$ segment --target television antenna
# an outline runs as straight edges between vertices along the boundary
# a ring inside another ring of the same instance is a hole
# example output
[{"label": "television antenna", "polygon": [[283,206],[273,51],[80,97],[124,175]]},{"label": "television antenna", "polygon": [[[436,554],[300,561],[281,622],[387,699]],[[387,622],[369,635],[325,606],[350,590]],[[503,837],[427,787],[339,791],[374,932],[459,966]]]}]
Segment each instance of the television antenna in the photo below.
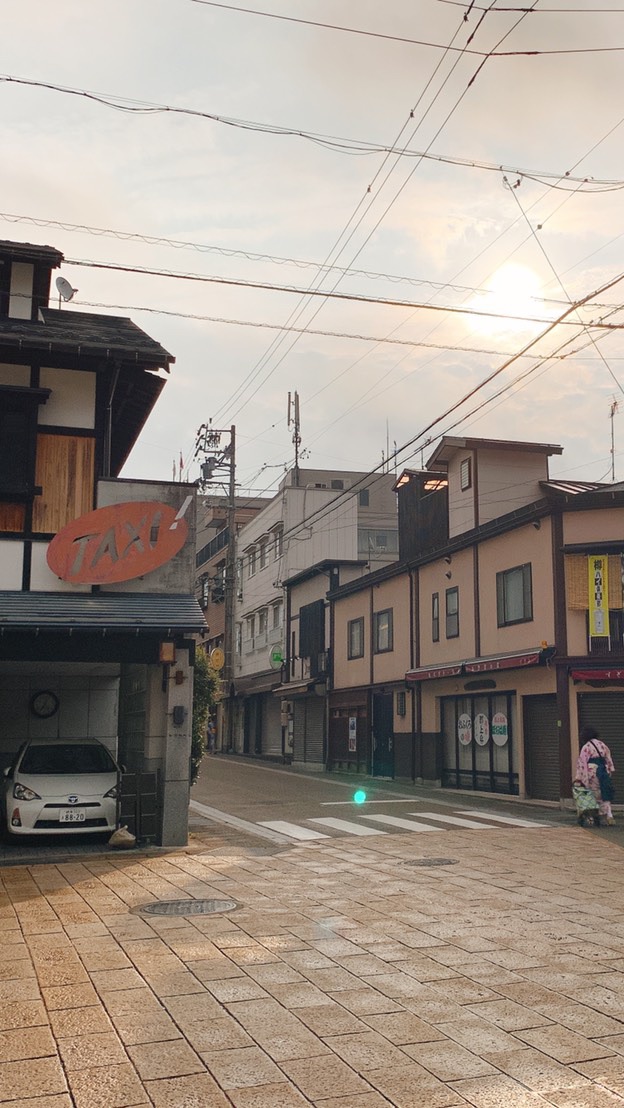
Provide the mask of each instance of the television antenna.
[{"label": "television antenna", "polygon": [[59,310],[61,307],[61,301],[69,302],[78,291],[78,289],[73,288],[70,283],[71,282],[60,276],[56,278],[56,287],[59,294]]}]

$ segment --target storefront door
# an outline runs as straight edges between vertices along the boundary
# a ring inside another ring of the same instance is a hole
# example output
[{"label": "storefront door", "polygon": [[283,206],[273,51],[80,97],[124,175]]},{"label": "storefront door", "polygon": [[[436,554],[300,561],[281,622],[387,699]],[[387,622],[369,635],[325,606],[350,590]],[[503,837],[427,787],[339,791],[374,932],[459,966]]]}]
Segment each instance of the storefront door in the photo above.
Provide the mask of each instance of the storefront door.
[{"label": "storefront door", "polygon": [[442,784],[446,787],[517,795],[519,790],[514,751],[513,717],[515,706],[515,693],[497,693],[462,697],[444,698],[441,703],[444,752],[443,757]]}]

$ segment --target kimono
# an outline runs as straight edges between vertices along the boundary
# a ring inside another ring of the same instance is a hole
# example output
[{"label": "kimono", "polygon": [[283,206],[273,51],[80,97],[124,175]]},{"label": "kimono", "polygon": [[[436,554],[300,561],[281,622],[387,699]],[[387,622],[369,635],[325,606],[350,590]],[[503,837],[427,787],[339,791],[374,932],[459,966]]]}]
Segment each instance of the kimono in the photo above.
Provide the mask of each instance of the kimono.
[{"label": "kimono", "polygon": [[580,751],[576,766],[575,779],[579,781],[594,794],[599,812],[608,822],[614,821],[610,802],[602,800],[599,782],[597,776],[597,765],[595,759],[600,755],[604,756],[607,769],[611,775],[614,771],[614,765],[609,748],[600,739],[596,738],[585,743]]}]

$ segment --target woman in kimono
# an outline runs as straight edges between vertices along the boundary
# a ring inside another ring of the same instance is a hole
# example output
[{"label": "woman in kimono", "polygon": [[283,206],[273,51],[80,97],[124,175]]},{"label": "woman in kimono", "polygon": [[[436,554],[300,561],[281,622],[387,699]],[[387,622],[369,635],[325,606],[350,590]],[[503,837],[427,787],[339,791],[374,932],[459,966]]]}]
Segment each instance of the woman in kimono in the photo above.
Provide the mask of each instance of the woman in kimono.
[{"label": "woman in kimono", "polygon": [[603,758],[609,775],[614,774],[614,766],[610,750],[606,744],[599,739],[597,731],[591,727],[584,727],[580,734],[581,747],[576,766],[575,779],[592,792],[595,796],[599,813],[598,819],[604,820],[607,825],[614,825],[614,820],[610,800],[603,800],[598,774],[598,767]]}]

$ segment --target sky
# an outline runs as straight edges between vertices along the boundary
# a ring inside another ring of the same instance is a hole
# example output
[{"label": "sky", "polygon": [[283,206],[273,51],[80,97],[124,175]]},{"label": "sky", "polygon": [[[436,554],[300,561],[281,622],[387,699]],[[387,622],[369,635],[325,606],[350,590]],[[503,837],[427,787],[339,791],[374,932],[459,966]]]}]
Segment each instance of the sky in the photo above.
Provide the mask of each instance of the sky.
[{"label": "sky", "polygon": [[302,463],[315,468],[371,470],[385,463],[397,471],[426,462],[442,434],[557,443],[564,455],[551,459],[551,476],[582,480],[624,479],[624,217],[623,203],[624,5],[621,0],[538,0],[527,9],[511,0],[463,4],[442,0],[250,0],[244,7],[193,0],[108,0],[107,5],[74,0],[21,0],[4,11],[0,48],[1,238],[53,245],[65,254],[61,274],[79,291],[65,309],[128,316],[177,358],[165,389],[122,473],[126,477],[170,480],[174,472],[191,481],[200,476],[195,437],[203,424],[236,429],[238,486],[241,493],[269,494],[294,460],[293,427],[288,425],[288,394],[299,393]]}]

